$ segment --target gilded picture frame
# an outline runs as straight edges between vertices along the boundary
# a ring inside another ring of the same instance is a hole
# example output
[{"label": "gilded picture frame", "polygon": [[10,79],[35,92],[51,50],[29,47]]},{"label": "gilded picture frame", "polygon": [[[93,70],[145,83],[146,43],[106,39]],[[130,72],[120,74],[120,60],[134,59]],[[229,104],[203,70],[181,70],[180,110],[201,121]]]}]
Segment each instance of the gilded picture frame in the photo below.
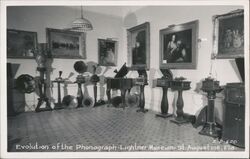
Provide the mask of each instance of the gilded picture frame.
[{"label": "gilded picture frame", "polygon": [[213,57],[215,57],[219,59],[244,57],[244,11],[243,9],[239,9],[225,14],[213,16],[214,33],[213,34]]},{"label": "gilded picture frame", "polygon": [[177,25],[172,25],[166,28],[160,30],[159,34],[160,40],[159,38],[160,44],[160,53],[159,60],[160,68],[167,69],[196,69],[197,61],[197,52],[198,32],[199,22],[200,21],[197,20]]},{"label": "gilded picture frame", "polygon": [[34,57],[33,51],[35,48],[36,50],[38,45],[37,38],[37,32],[28,31],[12,29],[7,29],[7,58],[14,58],[29,59],[33,59]]},{"label": "gilded picture frame", "polygon": [[49,50],[48,56],[54,58],[74,59],[86,59],[86,33],[82,33],[70,31],[60,30],[61,29],[46,28],[47,42]]},{"label": "gilded picture frame", "polygon": [[101,66],[117,66],[118,50],[118,41],[117,41],[110,39],[98,39],[98,64]]},{"label": "gilded picture frame", "polygon": [[128,58],[128,64],[131,70],[139,70],[144,69],[149,70],[150,66],[150,25],[149,21],[131,28],[127,29],[127,38]]}]

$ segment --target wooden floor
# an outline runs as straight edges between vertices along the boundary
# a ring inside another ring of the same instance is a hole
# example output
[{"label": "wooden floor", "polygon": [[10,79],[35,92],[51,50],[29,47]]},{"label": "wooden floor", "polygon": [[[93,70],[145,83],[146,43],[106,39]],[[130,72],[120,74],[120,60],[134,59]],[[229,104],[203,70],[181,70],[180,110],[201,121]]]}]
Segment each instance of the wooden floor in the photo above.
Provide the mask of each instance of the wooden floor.
[{"label": "wooden floor", "polygon": [[141,113],[137,113],[135,108],[126,108],[125,110],[104,105],[96,108],[86,108],[70,109],[56,110],[48,112],[42,112],[38,113],[32,112],[23,113],[17,116],[8,118],[8,152],[48,152],[75,151],[79,152],[90,151],[171,151],[241,151],[244,150],[217,140],[211,137],[199,135],[200,127],[196,129],[190,124],[187,124],[179,126],[169,121],[171,118],[166,119],[155,117],[155,112]]}]

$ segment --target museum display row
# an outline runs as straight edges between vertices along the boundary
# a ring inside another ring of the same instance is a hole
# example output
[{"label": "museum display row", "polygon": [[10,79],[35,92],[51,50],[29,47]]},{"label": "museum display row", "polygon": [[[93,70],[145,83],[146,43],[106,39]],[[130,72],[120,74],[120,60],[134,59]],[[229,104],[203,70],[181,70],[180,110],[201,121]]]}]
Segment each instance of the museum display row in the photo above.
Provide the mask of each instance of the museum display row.
[{"label": "museum display row", "polygon": [[[82,33],[48,28],[46,29],[47,37],[47,43],[37,43],[37,33],[11,29],[7,29],[7,54],[8,58],[35,58],[39,75],[37,79],[28,74],[21,74],[15,81],[15,85],[10,79],[10,88],[14,87],[24,93],[30,93],[38,91],[38,102],[35,110],[36,112],[56,110],[66,108],[70,105],[75,108],[88,107],[94,107],[106,105],[124,109],[131,106],[126,99],[130,97],[137,102],[138,112],[146,113],[144,88],[149,82],[147,72],[150,68],[150,23],[146,22],[137,26],[127,29],[128,55],[128,61],[123,64],[119,70],[115,70],[115,77],[105,77],[106,91],[107,101],[97,99],[98,89],[98,83],[100,83],[100,78],[96,71],[99,66],[117,66],[118,48],[118,41],[111,39],[98,39],[98,61],[95,65],[89,66],[85,62],[80,59],[86,59],[86,33]],[[231,144],[244,148],[245,97],[244,82],[244,10],[237,10],[226,14],[213,16],[214,29],[212,61],[216,58],[235,58],[243,83],[229,83],[225,86],[221,86],[220,82],[210,76],[210,75],[203,80],[201,90],[206,93],[208,105],[204,107],[197,117],[183,112],[184,105],[183,92],[191,89],[191,81],[183,77],[174,77],[171,69],[196,69],[197,65],[197,44],[199,40],[198,32],[199,28],[199,21],[197,20],[177,25],[172,25],[159,31],[160,43],[159,69],[163,75],[161,78],[154,79],[156,82],[156,87],[162,87],[161,112],[155,116],[164,118],[173,117],[170,122],[180,125],[191,122],[196,127],[201,126],[204,128],[198,133],[216,138],[221,136],[223,140],[236,141]],[[61,85],[65,84],[66,80],[62,77],[63,71],[59,70],[59,75],[55,80],[51,80],[46,76],[51,73],[47,60],[53,58],[64,58],[79,59],[71,67],[78,73],[76,80],[71,82],[71,84],[77,85],[77,94],[61,97]],[[215,104],[216,94],[224,90],[225,94],[225,100],[224,121],[221,129],[215,121]],[[176,91],[178,95],[176,105],[176,116],[169,112],[168,91],[170,89],[174,92]],[[57,102],[52,110],[47,92],[51,84],[50,83],[57,85]],[[86,82],[93,85],[93,99],[87,92]],[[127,78],[128,71],[137,71],[139,76],[135,78]],[[134,86],[138,87],[138,94],[131,97],[130,91]],[[120,90],[120,96],[116,97],[111,96],[112,90]],[[86,75],[88,67],[92,67],[93,70],[90,77]],[[11,72],[11,64],[8,64],[8,73]],[[69,39],[64,43],[60,42],[60,39]],[[8,93],[8,105],[11,104],[10,98]],[[82,89],[84,86],[84,94]]]}]

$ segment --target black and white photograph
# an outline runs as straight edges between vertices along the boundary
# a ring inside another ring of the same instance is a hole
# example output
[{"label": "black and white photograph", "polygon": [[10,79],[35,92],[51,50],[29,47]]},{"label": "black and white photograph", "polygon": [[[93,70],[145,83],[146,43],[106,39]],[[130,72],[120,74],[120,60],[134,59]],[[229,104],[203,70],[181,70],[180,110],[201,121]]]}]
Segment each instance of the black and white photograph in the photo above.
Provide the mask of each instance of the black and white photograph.
[{"label": "black and white photograph", "polygon": [[0,43],[1,78],[0,101],[1,150],[0,158],[8,159],[19,158],[201,158],[249,158],[249,50],[249,0],[225,0],[211,1],[201,0],[155,1],[151,0],[109,1],[82,1],[56,0],[51,2],[42,0],[32,1],[25,0],[13,1],[2,0],[0,4],[1,22]]}]

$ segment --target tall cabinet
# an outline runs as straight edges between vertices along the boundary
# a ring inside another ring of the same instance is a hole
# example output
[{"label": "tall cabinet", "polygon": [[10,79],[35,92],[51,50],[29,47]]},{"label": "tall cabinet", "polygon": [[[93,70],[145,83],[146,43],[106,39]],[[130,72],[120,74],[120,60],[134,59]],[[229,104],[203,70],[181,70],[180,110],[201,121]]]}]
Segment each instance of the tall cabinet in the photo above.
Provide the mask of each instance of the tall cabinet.
[{"label": "tall cabinet", "polygon": [[241,147],[245,147],[245,91],[245,87],[243,83],[228,83],[225,88],[225,100],[224,119],[223,126],[222,139],[227,142],[236,146]]}]

